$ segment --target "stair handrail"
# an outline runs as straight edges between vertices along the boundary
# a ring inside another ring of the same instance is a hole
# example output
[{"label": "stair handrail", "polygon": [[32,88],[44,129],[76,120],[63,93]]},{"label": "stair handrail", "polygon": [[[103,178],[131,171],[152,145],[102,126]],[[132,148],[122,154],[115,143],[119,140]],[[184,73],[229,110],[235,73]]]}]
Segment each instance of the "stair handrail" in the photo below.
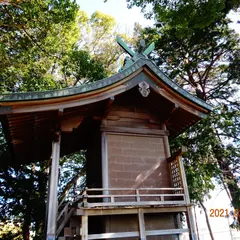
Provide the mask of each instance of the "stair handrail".
[{"label": "stair handrail", "polygon": [[[66,198],[69,196],[70,188],[64,195],[62,199],[58,205],[58,209],[57,222],[58,227],[56,231],[56,236],[58,236],[61,232],[65,225],[69,220],[75,210],[75,208],[71,206],[73,204],[70,204],[75,202],[76,201],[70,202],[72,201],[66,201]],[[58,223],[62,216],[63,214],[64,216],[63,220],[59,223]],[[75,196],[74,194],[73,198],[75,199],[77,195]],[[72,208],[69,210],[70,206]],[[62,209],[60,208],[63,207]]]}]

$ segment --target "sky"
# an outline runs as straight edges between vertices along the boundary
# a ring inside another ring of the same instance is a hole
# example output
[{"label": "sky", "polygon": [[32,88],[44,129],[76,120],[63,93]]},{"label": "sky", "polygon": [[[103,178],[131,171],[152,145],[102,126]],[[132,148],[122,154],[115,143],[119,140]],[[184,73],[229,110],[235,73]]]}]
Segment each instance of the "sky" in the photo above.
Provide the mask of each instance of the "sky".
[{"label": "sky", "polygon": [[237,22],[240,21],[240,16],[239,12],[235,13],[237,12],[232,12],[229,17],[231,18],[232,22],[230,25],[233,29],[235,29],[236,32],[240,34],[240,23]]},{"label": "sky", "polygon": [[[132,9],[127,9],[127,5],[126,0],[108,0],[106,4],[103,0],[77,0],[78,4],[79,4],[81,9],[86,12],[89,16],[97,10],[103,13],[108,14],[114,17],[118,25],[118,30],[124,33],[130,33],[133,31],[134,23],[137,22],[141,24],[144,27],[153,25],[153,21],[146,20],[141,12],[140,8],[135,7]],[[222,189],[218,187],[212,194],[212,198],[205,202],[207,208],[210,214],[210,209],[226,209],[231,210],[230,206],[230,202],[226,193]],[[229,229],[228,224],[228,219],[226,218],[215,217],[210,219],[210,222],[215,235],[216,239],[221,240],[230,240],[231,238]],[[206,226],[205,219],[203,212],[198,208],[196,208],[200,237],[201,240],[206,240],[210,239],[208,231]],[[239,19],[239,14],[233,13],[230,16],[233,22],[230,27],[234,28],[240,35],[240,24],[236,24]]]},{"label": "sky", "polygon": [[143,27],[149,26],[153,24],[153,20],[146,20],[144,17],[143,13],[141,13],[140,8],[135,7],[132,9],[128,9],[127,6],[126,0],[109,0],[105,3],[104,4],[104,0],[77,0],[78,4],[79,4],[81,9],[86,12],[89,16],[97,10],[103,13],[110,15],[114,17],[117,23],[120,28],[121,32],[126,33],[130,32],[133,30],[134,24],[135,22],[139,22]]}]

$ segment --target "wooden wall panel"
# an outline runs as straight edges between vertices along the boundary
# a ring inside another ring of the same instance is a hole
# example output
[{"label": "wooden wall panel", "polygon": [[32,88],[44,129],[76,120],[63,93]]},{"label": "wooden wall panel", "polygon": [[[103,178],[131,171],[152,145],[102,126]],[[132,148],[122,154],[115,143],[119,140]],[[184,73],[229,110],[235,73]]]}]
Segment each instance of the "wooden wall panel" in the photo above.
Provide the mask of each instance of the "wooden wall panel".
[{"label": "wooden wall panel", "polygon": [[163,143],[163,138],[159,137],[127,136],[122,135],[118,135],[108,134],[108,150],[109,172],[109,187],[118,187],[135,188],[146,187],[144,188],[153,187],[171,187],[170,177],[167,163]]}]

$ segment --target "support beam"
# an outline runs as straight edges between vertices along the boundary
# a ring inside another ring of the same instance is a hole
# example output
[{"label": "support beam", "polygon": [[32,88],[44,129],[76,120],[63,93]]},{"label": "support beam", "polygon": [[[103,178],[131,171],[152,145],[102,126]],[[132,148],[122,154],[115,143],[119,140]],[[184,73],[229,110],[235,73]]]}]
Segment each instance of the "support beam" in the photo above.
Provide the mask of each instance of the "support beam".
[{"label": "support beam", "polygon": [[145,224],[143,209],[138,209],[138,215],[139,231],[139,239],[142,240],[146,240]]},{"label": "support beam", "polygon": [[[87,209],[78,208],[75,215],[78,216],[82,216],[86,214],[89,216],[100,216],[121,215],[134,214],[138,214],[137,206],[135,209],[134,207],[128,208],[124,208],[118,207],[116,208],[111,208],[113,209],[105,208],[101,208],[91,209],[85,210]],[[186,212],[186,207],[175,207],[177,206],[171,207],[161,207],[159,208],[155,207],[151,207],[147,206],[149,207],[143,208],[143,213],[151,214],[152,213],[171,213]]]},{"label": "support beam", "polygon": [[58,202],[57,191],[59,175],[59,167],[60,149],[61,137],[60,132],[57,132],[56,135],[55,140],[52,144],[52,154],[51,173],[50,178],[49,193],[48,210],[47,232],[47,240],[55,240],[56,238],[56,230],[57,218]]},{"label": "support beam", "polygon": [[83,216],[82,217],[82,231],[81,236],[82,234],[81,240],[88,240],[88,217],[89,216],[85,215]]},{"label": "support beam", "polygon": [[142,136],[155,137],[164,136],[169,135],[169,132],[164,130],[152,129],[138,129],[127,127],[108,126],[106,126],[102,125],[101,128],[102,131],[107,132],[108,132],[121,135],[129,135]]}]

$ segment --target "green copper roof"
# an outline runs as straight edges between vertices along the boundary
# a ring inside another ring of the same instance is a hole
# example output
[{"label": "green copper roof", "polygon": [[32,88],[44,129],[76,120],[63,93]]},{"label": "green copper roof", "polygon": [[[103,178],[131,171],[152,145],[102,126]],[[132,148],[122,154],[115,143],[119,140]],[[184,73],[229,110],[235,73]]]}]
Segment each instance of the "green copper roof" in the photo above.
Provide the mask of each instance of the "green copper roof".
[{"label": "green copper roof", "polygon": [[120,81],[129,76],[136,71],[142,67],[147,66],[151,70],[158,76],[160,80],[172,89],[189,100],[211,111],[213,107],[202,100],[192,95],[183,89],[166,76],[150,59],[145,58],[141,57],[134,62],[126,69],[108,78],[103,79],[95,82],[83,85],[76,87],[47,91],[37,92],[28,92],[20,93],[4,94],[0,95],[0,102],[23,101],[36,100],[56,98],[60,97],[69,96],[85,93],[104,88]]}]

